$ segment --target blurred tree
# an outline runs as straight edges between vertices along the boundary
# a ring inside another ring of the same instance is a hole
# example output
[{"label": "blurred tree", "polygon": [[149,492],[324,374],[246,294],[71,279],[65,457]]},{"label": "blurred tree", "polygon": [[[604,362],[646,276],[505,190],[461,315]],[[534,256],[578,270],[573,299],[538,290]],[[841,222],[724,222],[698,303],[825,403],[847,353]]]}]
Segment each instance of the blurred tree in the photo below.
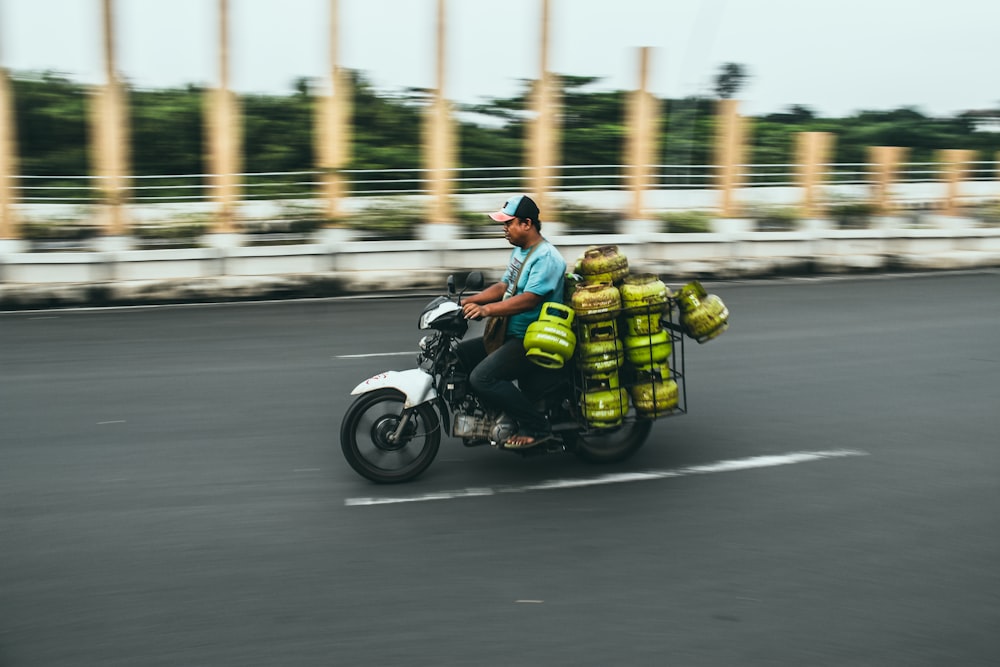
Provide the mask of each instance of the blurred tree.
[{"label": "blurred tree", "polygon": [[563,112],[562,121],[562,154],[566,165],[600,165],[621,164],[627,132],[625,123],[626,103],[629,93],[622,91],[589,91],[585,89],[599,82],[599,77],[560,76]]},{"label": "blurred tree", "polygon": [[715,84],[714,89],[717,96],[722,99],[730,99],[734,97],[744,85],[749,76],[747,68],[742,64],[738,63],[726,62],[720,66],[719,70],[715,78]]},{"label": "blurred tree", "polygon": [[204,135],[202,90],[189,87],[184,89],[152,90],[134,90],[129,92],[129,102],[133,168],[137,175],[169,175],[196,174],[204,172]]},{"label": "blurred tree", "polygon": [[77,176],[89,174],[89,135],[87,109],[87,88],[51,72],[14,77],[13,85],[20,165],[22,173],[30,175],[54,175]]},{"label": "blurred tree", "polygon": [[241,98],[244,127],[245,168],[249,172],[289,171],[306,171],[314,168],[313,147],[313,104],[306,88],[290,96],[250,95]]},{"label": "blurred tree", "polygon": [[694,185],[704,183],[704,178],[709,173],[703,166],[711,164],[714,151],[715,101],[704,97],[690,97],[682,99],[668,100],[663,109],[665,117],[660,126],[660,143],[663,164],[672,166],[664,185]]},{"label": "blurred tree", "polygon": [[794,124],[810,122],[816,118],[815,114],[810,108],[800,105],[792,105],[783,112],[769,114],[763,117],[762,120],[770,122]]},{"label": "blurred tree", "polygon": [[[914,108],[907,107],[889,111],[863,111],[851,119],[836,120],[838,139],[837,161],[852,162],[862,162],[866,160],[868,146],[896,146],[909,148],[908,162],[934,161],[936,150],[948,148],[977,148],[980,140],[961,119],[953,118],[940,119],[929,117]],[[1000,146],[1000,136],[994,135],[986,145]]]},{"label": "blurred tree", "polygon": [[[792,106],[784,111],[752,118],[749,161],[759,164],[788,164],[794,160],[795,132],[824,131],[835,134],[835,163],[866,163],[868,146],[889,145],[908,148],[910,162],[933,161],[942,148],[977,149],[982,160],[993,160],[1000,149],[1000,133],[977,131],[967,115],[935,119],[910,106],[886,111],[867,110],[845,118],[822,118],[804,106]],[[47,176],[83,176],[91,173],[88,87],[50,73],[17,73],[13,79],[20,161],[23,174]],[[205,171],[204,93],[197,85],[165,90],[130,90],[129,95],[133,165],[138,175],[198,174]],[[361,73],[351,72],[353,87],[352,169],[414,169],[422,167],[421,116],[429,98],[427,90],[411,89],[393,93],[377,91]],[[242,97],[245,163],[248,172],[301,171],[313,169],[313,99],[308,79],[299,79],[291,95],[253,95]],[[567,165],[620,165],[626,128],[624,114],[628,92],[599,90],[597,77],[557,76],[561,92],[562,160]],[[528,97],[532,82],[526,80],[516,95],[459,107],[459,165],[463,167],[520,167],[524,160],[523,142],[530,111]],[[716,102],[708,96],[666,100],[660,129],[661,161],[676,167],[662,184],[696,183],[712,160]],[[717,93],[735,95],[746,76],[742,66],[729,63],[721,69]],[[400,189],[402,176],[392,175],[385,188]]]},{"label": "blurred tree", "polygon": [[351,169],[415,168],[422,167],[421,118],[423,96],[405,95],[379,95],[361,73],[352,70],[353,106],[353,143]]},{"label": "blurred tree", "polygon": [[503,166],[520,167],[524,160],[523,143],[526,131],[530,104],[529,98],[532,82],[528,80],[521,80],[521,92],[509,98],[491,98],[479,104],[463,105],[459,106],[459,164],[463,167],[484,167]]}]

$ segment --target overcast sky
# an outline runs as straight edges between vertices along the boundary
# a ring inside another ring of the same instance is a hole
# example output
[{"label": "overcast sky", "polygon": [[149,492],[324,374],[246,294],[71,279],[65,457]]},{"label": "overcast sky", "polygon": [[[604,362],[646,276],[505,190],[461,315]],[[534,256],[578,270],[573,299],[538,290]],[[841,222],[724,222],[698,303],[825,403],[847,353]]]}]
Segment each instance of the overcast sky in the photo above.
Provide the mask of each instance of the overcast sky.
[{"label": "overcast sky", "polygon": [[[1000,60],[1000,0],[562,0],[552,0],[550,69],[558,73],[602,77],[605,88],[630,89],[638,86],[637,46],[654,47],[650,88],[659,96],[684,96],[708,91],[721,62],[744,63],[752,77],[739,96],[746,114],[771,113],[799,103],[826,115],[841,116],[862,109],[887,109],[912,105],[929,114],[947,115],[966,110],[1000,107],[1000,88],[995,72]],[[466,103],[518,92],[518,80],[538,77],[541,0],[448,0],[447,97]],[[141,88],[217,83],[217,0],[115,0],[118,70]],[[233,87],[242,92],[286,93],[296,77],[323,77],[328,69],[328,0],[231,0],[231,75]],[[341,65],[364,71],[379,88],[432,87],[434,83],[435,0],[341,0]],[[83,83],[102,81],[100,0],[0,0],[0,64],[11,70],[55,70]]]}]

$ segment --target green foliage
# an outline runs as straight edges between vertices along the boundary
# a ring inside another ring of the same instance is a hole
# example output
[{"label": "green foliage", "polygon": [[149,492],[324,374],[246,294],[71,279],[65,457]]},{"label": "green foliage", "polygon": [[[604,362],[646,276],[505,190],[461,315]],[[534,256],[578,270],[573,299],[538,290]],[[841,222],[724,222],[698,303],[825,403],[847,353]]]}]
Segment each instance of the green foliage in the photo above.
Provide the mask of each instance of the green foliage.
[{"label": "green foliage", "polygon": [[[766,165],[770,164],[785,165],[794,162],[796,134],[799,131],[795,125],[781,124],[756,121],[750,123],[748,154],[749,162],[753,164]],[[787,183],[794,179],[794,168],[781,168],[779,169],[763,170],[760,174],[756,174],[752,184],[778,183]]]},{"label": "green foliage", "polygon": [[13,82],[14,108],[17,138],[20,154],[20,167],[23,174],[45,176],[81,176],[89,174],[89,133],[87,123],[87,95],[85,87],[52,73],[44,73],[15,78]]},{"label": "green foliage", "polygon": [[625,119],[626,92],[621,91],[607,92],[597,91],[587,92],[585,88],[597,82],[596,78],[564,76],[560,78],[562,83],[562,117],[561,122],[562,144],[562,163],[566,165],[612,165],[621,163],[626,134]]},{"label": "green foliage", "polygon": [[461,225],[471,228],[476,228],[492,226],[496,226],[500,224],[495,222],[485,213],[478,211],[470,211],[462,209],[452,209],[456,211],[455,216]]},{"label": "green foliage", "polygon": [[963,214],[976,219],[989,226],[1000,226],[1000,201],[995,201],[984,202],[970,206],[963,210]]},{"label": "green foliage", "polygon": [[418,168],[422,166],[421,142],[421,129],[423,125],[421,106],[425,100],[420,96],[380,96],[361,73],[352,72],[353,84],[353,120],[352,133],[353,143],[351,169]]},{"label": "green foliage", "polygon": [[[508,130],[489,128],[470,123],[462,123],[458,129],[457,161],[461,167],[482,167],[503,166],[520,167],[523,162],[522,143],[519,126],[516,134]],[[484,173],[476,173],[473,177],[482,178]],[[510,174],[518,173],[512,170]]]},{"label": "green foliage", "polygon": [[308,171],[314,168],[315,162],[313,147],[314,141],[313,133],[314,123],[313,101],[307,93],[299,92],[291,96],[276,96],[254,95],[241,98],[244,121],[244,144],[247,148],[244,169],[249,173],[264,172]]},{"label": "green foliage", "polygon": [[361,211],[351,216],[347,220],[349,227],[359,232],[365,238],[380,240],[394,240],[414,238],[419,225],[426,224],[426,213],[422,207],[394,202],[390,200],[385,200],[369,205]]},{"label": "green foliage", "polygon": [[[913,108],[862,112],[850,118],[821,118],[808,108],[794,105],[785,111],[753,118],[748,132],[750,163],[781,166],[795,161],[796,132],[825,131],[835,134],[834,163],[867,163],[869,146],[890,145],[909,148],[907,162],[935,161],[938,149],[976,149],[981,159],[993,160],[1000,149],[1000,133],[975,132],[968,117],[932,118]],[[20,166],[24,176],[85,176],[93,172],[89,126],[91,103],[87,87],[52,73],[17,75],[13,82]],[[191,86],[171,90],[128,90],[133,173],[140,176],[206,173],[205,90]],[[353,124],[350,169],[418,169],[423,166],[422,131],[429,92],[417,89],[390,94],[376,90],[361,73],[352,72]],[[517,95],[460,107],[456,157],[461,168],[510,167],[509,171],[480,172],[466,176],[465,186],[483,187],[483,178],[504,191],[522,190],[532,81],[525,81]],[[246,172],[314,171],[314,97],[303,79],[291,95],[253,95],[241,97]],[[558,76],[561,133],[560,162],[566,165],[621,165],[624,161],[626,91],[598,91],[594,77]],[[671,166],[658,172],[658,186],[709,186],[714,155],[716,100],[703,97],[668,100],[661,106],[659,163]],[[316,192],[312,175],[253,181],[245,196],[258,199],[299,198]],[[69,187],[65,190],[24,190],[25,198],[60,197],[70,201],[92,201],[98,197],[92,182],[34,178],[24,180],[24,187]],[[204,194],[201,179],[140,179],[133,184],[164,186],[168,189],[140,191],[136,196],[173,198]],[[582,186],[622,175],[617,167],[598,169],[572,169],[563,174],[563,183]],[[367,192],[414,189],[416,173],[387,173],[384,184],[365,185]],[[790,182],[789,168],[777,167],[755,178],[756,183]],[[746,71],[729,67],[719,73],[726,76],[724,93],[745,79]],[[612,224],[607,221],[589,220],[584,224],[600,227]]]},{"label": "green foliage", "polygon": [[784,206],[755,206],[748,211],[748,215],[756,221],[758,229],[762,231],[791,231],[797,228],[801,215],[797,208]]},{"label": "green foliage", "polygon": [[250,243],[255,244],[277,244],[298,242],[331,221],[320,201],[285,200],[280,203],[277,214],[254,219],[244,219],[240,221],[240,228],[242,232],[251,236]]},{"label": "green foliage", "polygon": [[553,214],[543,215],[543,232],[545,218],[562,222],[573,232],[582,234],[591,233],[611,233],[616,232],[623,215],[619,212],[583,206],[567,201],[556,201]]},{"label": "green foliage", "polygon": [[694,97],[678,100],[669,100],[664,107],[664,117],[660,125],[660,141],[663,164],[678,166],[665,175],[662,185],[673,186],[706,186],[706,180],[711,172],[703,167],[712,164],[715,123],[715,103],[705,98]]},{"label": "green foliage", "polygon": [[210,218],[203,214],[187,214],[167,220],[143,223],[133,226],[132,232],[137,238],[147,241],[160,241],[167,242],[159,245],[191,245],[197,239],[209,231],[211,224]]},{"label": "green foliage", "polygon": [[877,213],[875,202],[860,200],[842,200],[831,203],[826,209],[828,217],[837,223],[838,227],[844,229],[854,229],[865,228],[869,226],[871,217]]},{"label": "green foliage", "polygon": [[[203,173],[207,170],[203,156],[207,152],[203,118],[203,103],[201,91],[190,89],[140,90],[130,91],[129,101],[133,172],[138,175],[174,175]],[[180,184],[157,180],[156,186]]]},{"label": "green foliage", "polygon": [[860,163],[868,161],[868,148],[875,146],[897,146],[909,149],[906,161],[911,162],[929,162],[937,160],[936,151],[952,148],[996,151],[1000,146],[1000,138],[996,134],[974,133],[969,121],[959,118],[931,118],[912,108],[902,108],[890,111],[865,111],[852,118],[842,119],[827,119],[821,122],[824,127],[807,128],[831,131],[836,135],[836,153],[833,161],[843,163]]},{"label": "green foliage", "polygon": [[664,222],[665,231],[672,233],[702,233],[710,231],[712,218],[711,214],[705,211],[695,210],[688,211],[673,211],[660,214],[658,218]]},{"label": "green foliage", "polygon": [[762,120],[771,123],[777,123],[783,125],[800,125],[804,123],[808,123],[815,120],[815,113],[807,107],[800,105],[792,105],[783,112],[769,114],[763,117]]},{"label": "green foliage", "polygon": [[78,220],[59,219],[27,219],[20,222],[20,234],[23,239],[35,241],[78,241],[90,239],[100,234],[100,226]]}]

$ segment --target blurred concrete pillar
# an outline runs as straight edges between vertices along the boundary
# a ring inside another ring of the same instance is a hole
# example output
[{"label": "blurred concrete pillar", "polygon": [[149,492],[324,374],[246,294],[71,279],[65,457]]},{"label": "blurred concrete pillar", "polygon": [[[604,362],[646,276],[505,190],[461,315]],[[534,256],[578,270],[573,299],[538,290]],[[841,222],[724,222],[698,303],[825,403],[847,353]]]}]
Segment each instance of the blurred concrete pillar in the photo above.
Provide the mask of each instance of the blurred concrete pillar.
[{"label": "blurred concrete pillar", "polygon": [[431,103],[427,110],[425,121],[425,161],[430,183],[431,201],[427,219],[432,223],[452,223],[449,201],[452,190],[451,180],[453,173],[455,154],[454,126],[449,102],[445,99],[446,41],[446,0],[437,0],[436,35],[436,85]]},{"label": "blurred concrete pillar", "polygon": [[961,183],[968,175],[970,164],[975,158],[975,150],[950,149],[938,151],[938,160],[944,164],[945,197],[942,206],[942,213],[947,216],[956,216],[960,215],[961,195]]},{"label": "blurred concrete pillar", "polygon": [[92,118],[95,165],[102,194],[105,221],[103,233],[107,236],[120,236],[126,233],[127,226],[125,206],[128,199],[127,192],[129,168],[129,137],[124,88],[117,74],[114,32],[114,13],[113,0],[102,0],[103,33],[105,84],[97,89],[93,97]]},{"label": "blurred concrete pillar", "polygon": [[739,101],[730,99],[719,100],[717,119],[716,147],[717,186],[720,192],[720,215],[724,218],[738,217],[741,208],[736,200],[736,191],[742,184],[742,172],[745,161],[746,119],[738,114]]},{"label": "blurred concrete pillar", "polygon": [[549,192],[556,187],[556,167],[558,160],[558,94],[555,88],[555,77],[550,73],[548,64],[550,21],[550,0],[542,0],[542,9],[540,50],[540,76],[535,85],[532,98],[535,117],[529,128],[528,135],[528,164],[530,168],[529,180],[534,198],[540,209],[540,216],[544,221],[549,211]]},{"label": "blurred concrete pillar", "polygon": [[895,207],[892,197],[892,191],[898,172],[899,167],[906,155],[906,149],[899,147],[881,147],[869,147],[869,161],[871,165],[874,184],[874,194],[873,199],[877,213],[881,215],[891,215]]},{"label": "blurred concrete pillar", "polygon": [[19,238],[19,233],[14,209],[18,199],[17,183],[18,179],[17,141],[13,94],[8,72],[5,68],[0,67],[0,240]]},{"label": "blurred concrete pillar", "polygon": [[238,176],[241,169],[240,149],[242,138],[238,100],[229,89],[229,23],[228,0],[218,0],[219,22],[219,87],[208,92],[207,128],[210,144],[209,160],[213,191],[218,207],[218,214],[214,231],[218,233],[233,233],[236,229],[238,193]]},{"label": "blurred concrete pillar", "polygon": [[317,97],[315,113],[316,126],[315,141],[318,167],[322,172],[322,195],[325,203],[327,226],[336,226],[343,216],[341,201],[345,194],[344,178],[340,172],[350,161],[351,100],[352,96],[351,84],[348,74],[339,65],[339,0],[330,0],[330,31],[329,42],[330,60],[329,93]]},{"label": "blurred concrete pillar", "polygon": [[651,184],[651,168],[656,152],[657,120],[659,116],[657,99],[648,92],[649,65],[650,47],[642,47],[638,50],[639,56],[639,88],[630,96],[627,110],[628,128],[626,159],[630,171],[629,186],[632,193],[631,204],[628,214],[630,220],[645,220],[644,194]]},{"label": "blurred concrete pillar", "polygon": [[826,177],[826,167],[831,156],[834,138],[833,134],[828,132],[798,132],[797,137],[797,151],[798,179],[802,194],[802,218],[808,220],[822,218],[824,207],[821,196]]}]

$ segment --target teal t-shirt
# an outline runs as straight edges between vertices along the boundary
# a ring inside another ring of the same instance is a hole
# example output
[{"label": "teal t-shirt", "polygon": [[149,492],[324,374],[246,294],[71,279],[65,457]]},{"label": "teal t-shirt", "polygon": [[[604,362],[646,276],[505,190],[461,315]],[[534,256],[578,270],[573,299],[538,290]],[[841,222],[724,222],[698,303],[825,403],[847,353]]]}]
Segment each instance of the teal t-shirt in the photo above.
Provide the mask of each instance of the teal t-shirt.
[{"label": "teal t-shirt", "polygon": [[508,286],[507,294],[512,296],[526,292],[540,295],[543,301],[533,309],[511,316],[508,325],[507,335],[519,338],[524,338],[527,327],[539,317],[542,304],[551,301],[562,302],[566,264],[559,252],[551,243],[543,239],[528,258],[527,265],[522,268],[518,277],[517,285],[512,288],[511,281],[513,274],[524,261],[530,250],[516,247],[512,250],[509,265],[502,279]]}]

